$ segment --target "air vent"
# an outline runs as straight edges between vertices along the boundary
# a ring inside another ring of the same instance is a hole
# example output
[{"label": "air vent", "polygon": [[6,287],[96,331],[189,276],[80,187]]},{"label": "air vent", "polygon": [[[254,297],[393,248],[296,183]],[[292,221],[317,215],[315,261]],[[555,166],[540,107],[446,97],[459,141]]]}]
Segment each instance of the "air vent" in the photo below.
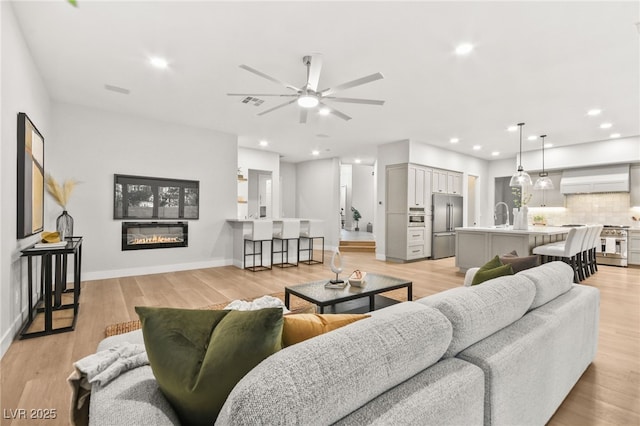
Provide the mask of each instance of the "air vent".
[{"label": "air vent", "polygon": [[241,102],[247,104],[251,104],[257,107],[258,106],[260,106],[264,101],[264,100],[254,97],[249,96],[242,99],[241,98]]},{"label": "air vent", "polygon": [[126,94],[126,95],[130,94],[130,91],[131,90],[120,87],[107,84],[104,85],[105,89],[111,91],[122,94]]}]

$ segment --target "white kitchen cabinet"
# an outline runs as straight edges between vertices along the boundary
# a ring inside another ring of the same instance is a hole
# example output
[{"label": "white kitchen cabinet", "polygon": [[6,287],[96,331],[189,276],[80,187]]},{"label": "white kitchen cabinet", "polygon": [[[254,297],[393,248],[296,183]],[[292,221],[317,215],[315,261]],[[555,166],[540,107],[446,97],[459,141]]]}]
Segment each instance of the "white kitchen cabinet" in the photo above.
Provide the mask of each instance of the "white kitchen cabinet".
[{"label": "white kitchen cabinet", "polygon": [[408,168],[408,179],[407,183],[408,193],[408,207],[424,207],[425,203],[425,169],[417,166],[409,165]]},{"label": "white kitchen cabinet", "polygon": [[630,205],[633,207],[640,207],[640,165],[634,165],[630,167]]},{"label": "white kitchen cabinet", "polygon": [[630,230],[629,235],[627,253],[628,251],[628,265],[640,265],[640,230]]},{"label": "white kitchen cabinet", "polygon": [[441,193],[462,195],[462,173],[444,170],[433,169],[432,188],[432,193]]},{"label": "white kitchen cabinet", "polygon": [[432,186],[432,193],[447,193],[447,172],[443,170],[433,169]]},{"label": "white kitchen cabinet", "polygon": [[[407,163],[387,166],[386,171],[386,234],[385,255],[388,260],[406,261],[425,258],[429,256],[431,251],[431,224],[430,220],[431,204],[432,169],[419,165]],[[425,225],[409,227],[409,212],[413,214],[425,214]]]}]

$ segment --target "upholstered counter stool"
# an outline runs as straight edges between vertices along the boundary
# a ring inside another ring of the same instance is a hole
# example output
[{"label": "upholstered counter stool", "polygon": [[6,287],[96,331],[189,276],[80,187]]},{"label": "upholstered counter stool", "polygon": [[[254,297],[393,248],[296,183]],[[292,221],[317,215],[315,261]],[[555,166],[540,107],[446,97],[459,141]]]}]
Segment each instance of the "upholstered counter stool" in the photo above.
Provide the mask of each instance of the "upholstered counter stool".
[{"label": "upholstered counter stool", "polygon": [[[300,221],[300,230],[298,248],[298,262],[310,265],[313,264],[319,264],[324,263],[324,237],[322,227],[324,221],[318,220],[312,220],[304,219]],[[320,240],[322,245],[321,260],[316,259],[314,256],[314,246],[316,240]],[[307,257],[303,260],[300,253],[307,253]]]},{"label": "upholstered counter stool", "polygon": [[[279,219],[274,221],[273,239],[271,257],[271,265],[283,268],[287,267],[298,266],[298,257],[296,256],[295,263],[289,261],[289,245],[290,241],[295,241],[297,250],[299,246],[300,228],[300,219]],[[280,254],[280,262],[275,262],[275,256]],[[280,250],[276,250],[278,241]]]},{"label": "upholstered counter stool", "polygon": [[[252,222],[252,232],[244,235],[243,260],[244,268],[253,272],[271,269],[271,265],[268,266],[264,265],[263,252],[263,243],[268,242],[273,246],[272,234],[273,236],[273,221],[260,219]],[[247,258],[252,256],[253,260],[251,266],[247,266]],[[253,246],[251,252],[247,252],[247,245]],[[259,256],[260,261],[259,265],[256,264],[256,256]]]},{"label": "upholstered counter stool", "polygon": [[533,254],[542,255],[542,264],[554,259],[562,260],[573,268],[574,272],[574,282],[578,283],[585,278],[582,266],[581,257],[583,242],[589,228],[585,226],[581,227],[571,228],[565,241],[538,246],[533,249]]}]

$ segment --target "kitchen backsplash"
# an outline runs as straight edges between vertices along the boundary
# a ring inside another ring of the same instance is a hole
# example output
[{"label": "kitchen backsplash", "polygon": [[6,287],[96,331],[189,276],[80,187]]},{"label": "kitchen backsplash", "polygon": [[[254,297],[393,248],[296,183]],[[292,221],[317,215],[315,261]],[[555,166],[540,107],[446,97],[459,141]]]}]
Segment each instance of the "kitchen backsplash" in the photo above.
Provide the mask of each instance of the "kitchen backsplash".
[{"label": "kitchen backsplash", "polygon": [[566,208],[529,208],[529,224],[533,223],[533,215],[543,215],[546,220],[547,226],[556,226],[566,224],[591,224],[595,223],[604,224],[621,225],[640,226],[640,222],[632,220],[632,216],[640,217],[640,210],[630,207],[630,197],[629,193],[599,193],[597,194],[575,194],[567,195],[565,201]]}]

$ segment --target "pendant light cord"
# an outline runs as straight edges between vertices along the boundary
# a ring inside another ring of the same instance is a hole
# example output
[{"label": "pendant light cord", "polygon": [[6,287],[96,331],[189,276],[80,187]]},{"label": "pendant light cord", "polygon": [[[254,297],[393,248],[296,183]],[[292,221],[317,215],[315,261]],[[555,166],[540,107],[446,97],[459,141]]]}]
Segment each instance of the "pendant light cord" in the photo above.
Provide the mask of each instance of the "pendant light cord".
[{"label": "pendant light cord", "polygon": [[544,151],[545,147],[544,138],[548,135],[541,135],[542,141],[542,157],[543,169],[542,173],[546,176],[545,171],[545,156]]},{"label": "pendant light cord", "polygon": [[523,127],[525,123],[518,123],[518,124],[520,131],[520,153],[518,171],[519,171],[523,170],[522,163],[522,127]]}]

